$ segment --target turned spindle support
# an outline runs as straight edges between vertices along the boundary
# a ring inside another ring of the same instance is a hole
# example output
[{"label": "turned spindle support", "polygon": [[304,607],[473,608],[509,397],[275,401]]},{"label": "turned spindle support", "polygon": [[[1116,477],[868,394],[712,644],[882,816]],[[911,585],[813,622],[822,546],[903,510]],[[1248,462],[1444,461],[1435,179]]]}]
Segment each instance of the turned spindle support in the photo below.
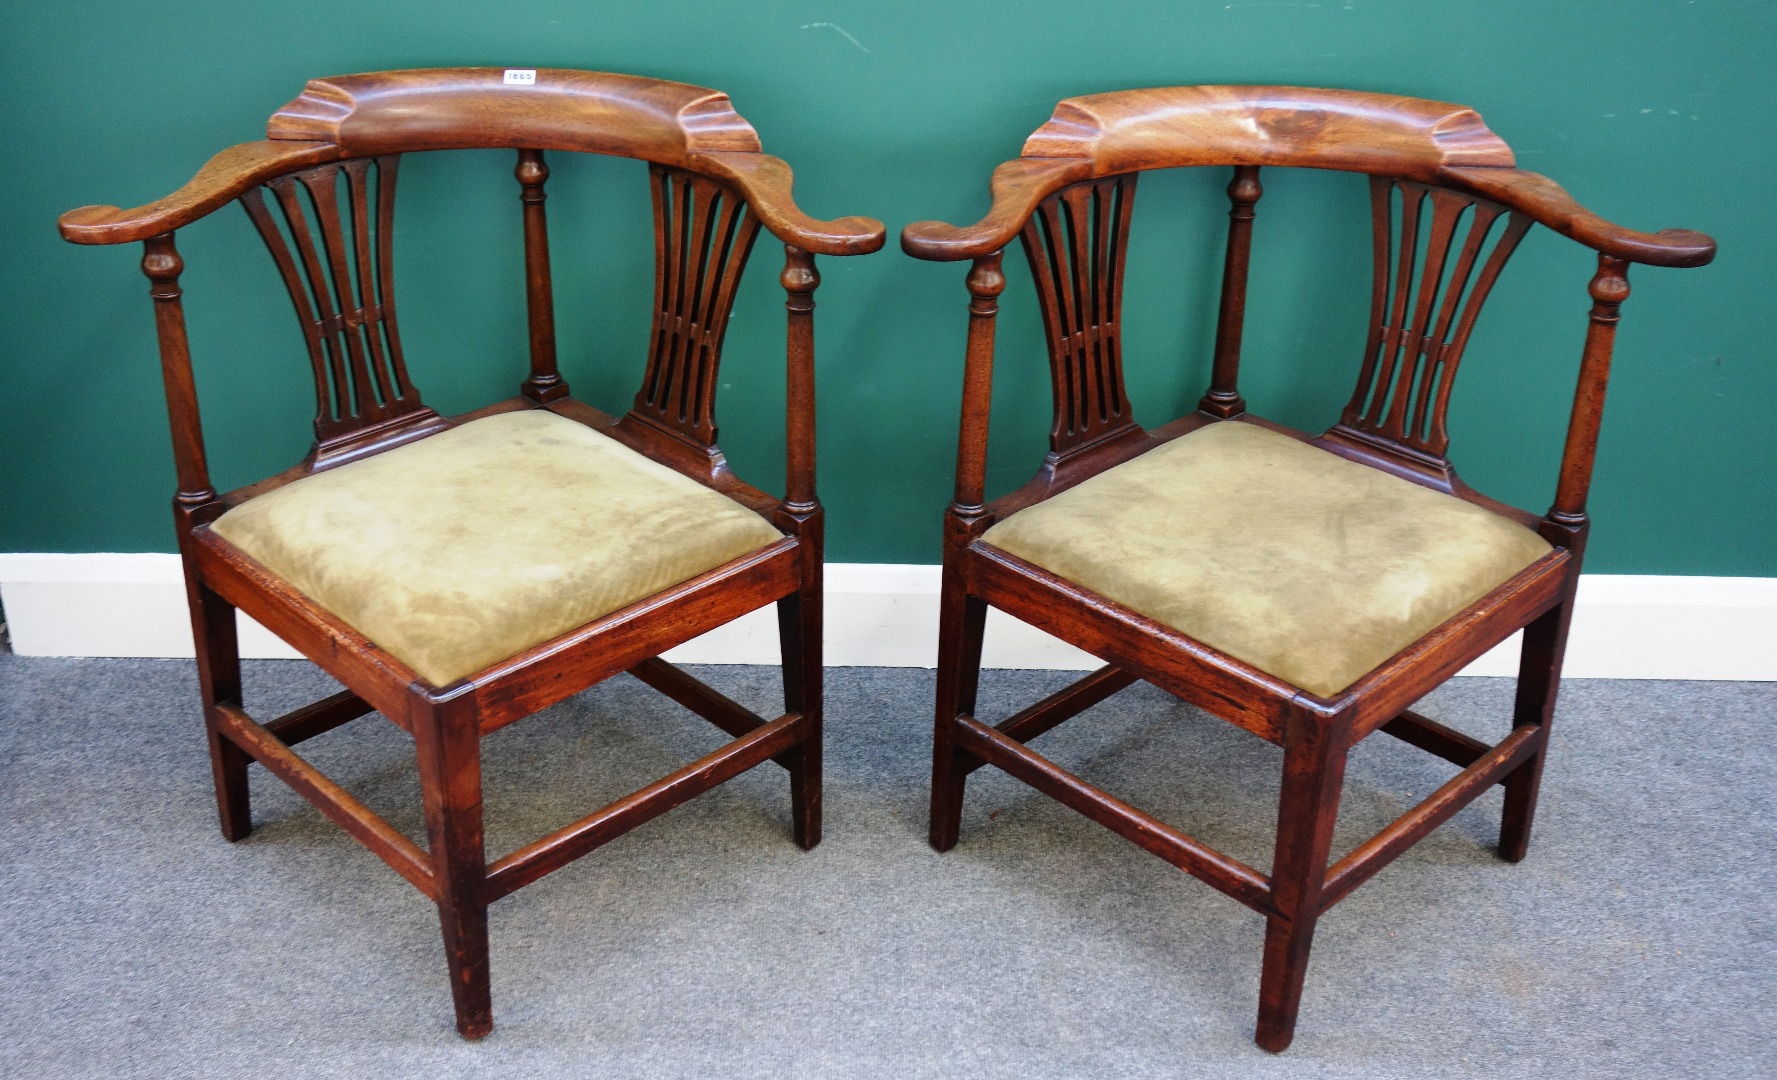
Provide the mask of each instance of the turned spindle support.
[{"label": "turned spindle support", "polygon": [[1247,290],[1251,235],[1255,216],[1255,205],[1262,195],[1258,166],[1236,166],[1227,191],[1230,200],[1229,227],[1214,355],[1211,387],[1198,404],[1199,411],[1225,419],[1245,412],[1246,404],[1237,389]]},{"label": "turned spindle support", "polygon": [[521,185],[530,359],[530,373],[520,389],[525,396],[540,403],[568,396],[570,390],[560,375],[557,361],[553,296],[545,205],[545,185],[550,173],[541,150],[519,149],[515,176]]},{"label": "turned spindle support", "polygon": [[785,245],[786,257],[780,281],[786,291],[787,329],[787,432],[786,511],[801,516],[819,509],[815,489],[815,425],[814,418],[815,384],[813,314],[815,306],[814,293],[821,281],[812,254],[792,245]]}]

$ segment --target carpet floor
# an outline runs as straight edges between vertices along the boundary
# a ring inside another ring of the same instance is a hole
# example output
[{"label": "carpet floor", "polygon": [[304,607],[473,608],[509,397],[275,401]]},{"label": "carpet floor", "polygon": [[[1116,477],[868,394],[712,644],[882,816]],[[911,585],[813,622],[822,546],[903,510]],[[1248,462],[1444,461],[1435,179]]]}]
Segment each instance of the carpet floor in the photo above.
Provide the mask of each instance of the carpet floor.
[{"label": "carpet floor", "polygon": [[[0,658],[0,1074],[12,1077],[1403,1077],[1777,1077],[1777,759],[1771,739],[1777,684],[1571,681],[1564,690],[1531,854],[1515,867],[1496,858],[1497,790],[1456,816],[1322,920],[1294,1047],[1274,1058],[1251,1044],[1263,923],[1254,913],[990,768],[971,779],[960,845],[940,856],[925,844],[931,672],[903,669],[830,670],[825,842],[806,854],[790,843],[785,775],[767,764],[500,902],[490,912],[496,1032],[476,1045],[455,1036],[435,911],[429,902],[282,784],[253,767],[255,833],[233,846],[218,835],[190,662]],[[1281,752],[1150,687],[1135,686],[1039,740],[1057,763],[1241,859],[1268,866]],[[490,857],[559,827],[720,744],[719,732],[625,676],[489,737],[484,748]],[[304,745],[302,753],[409,835],[424,842],[410,739],[370,716]],[[1382,735],[1354,751],[1334,848],[1347,851],[1449,778],[1451,766]],[[1429,698],[1421,710],[1490,741],[1504,732],[1511,682],[1462,678]],[[268,661],[248,665],[248,708],[269,717],[334,689],[309,664]],[[981,715],[1001,717],[1066,683],[1069,673],[992,671],[985,678]],[[759,711],[777,714],[772,668],[709,667],[696,673]]]}]

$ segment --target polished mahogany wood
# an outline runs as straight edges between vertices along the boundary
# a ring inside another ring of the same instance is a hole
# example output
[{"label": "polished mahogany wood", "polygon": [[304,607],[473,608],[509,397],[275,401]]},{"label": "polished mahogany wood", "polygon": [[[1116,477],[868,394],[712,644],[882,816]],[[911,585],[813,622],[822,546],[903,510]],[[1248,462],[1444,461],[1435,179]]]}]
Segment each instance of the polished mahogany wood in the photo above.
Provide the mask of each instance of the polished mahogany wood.
[{"label": "polished mahogany wood", "polygon": [[650,352],[643,384],[625,421],[647,423],[699,447],[713,446],[716,436],[714,405],[721,346],[738,281],[759,231],[759,221],[727,187],[683,171],[657,165],[650,168],[656,228],[656,288]]},{"label": "polished mahogany wood", "polygon": [[1210,387],[1199,403],[1199,411],[1223,419],[1244,413],[1246,405],[1237,388],[1239,364],[1243,336],[1245,304],[1255,207],[1263,192],[1257,165],[1237,165],[1227,190],[1231,205]]},{"label": "polished mahogany wood", "polygon": [[1450,728],[1408,709],[1381,727],[1382,731],[1410,744],[1466,768],[1489,750],[1488,744]]},{"label": "polished mahogany wood", "polygon": [[550,173],[542,149],[519,149],[515,176],[521,185],[528,327],[530,342],[531,372],[520,389],[524,396],[538,402],[552,401],[568,396],[569,388],[560,375],[557,357],[552,283],[546,210],[546,184]]},{"label": "polished mahogany wood", "polygon": [[350,690],[343,691],[298,709],[266,723],[264,727],[287,746],[294,746],[374,711],[372,706]]},{"label": "polished mahogany wood", "polygon": [[786,714],[749,732],[691,764],[585,818],[498,859],[488,866],[485,886],[490,900],[499,898],[562,867],[608,841],[767,760],[796,744],[802,735],[801,715]]},{"label": "polished mahogany wood", "polygon": [[1184,834],[1080,780],[995,729],[964,715],[957,719],[959,748],[999,767],[1153,853],[1263,913],[1272,910],[1268,879],[1253,868]]},{"label": "polished mahogany wood", "polygon": [[[240,200],[267,246],[285,282],[307,346],[316,389],[316,460],[337,458],[339,449],[362,443],[361,433],[384,431],[411,421],[436,421],[436,414],[424,405],[407,372],[395,316],[392,247],[393,215],[398,156],[329,164],[272,179],[262,188],[250,190]],[[281,212],[281,221],[273,219],[264,192],[271,192]],[[373,164],[376,212],[370,213]],[[372,259],[372,230],[376,255]]]},{"label": "polished mahogany wood", "polygon": [[1467,107],[1376,93],[1279,86],[1202,86],[1120,91],[1069,99],[1058,104],[1054,116],[1027,141],[1021,157],[1000,166],[992,176],[992,207],[979,223],[964,228],[940,222],[917,222],[902,231],[902,248],[915,257],[943,261],[970,259],[1004,247],[1020,230],[1039,201],[1060,188],[1088,179],[1152,168],[1211,165],[1316,167],[1391,176],[1453,188],[1499,203],[1603,253],[1628,261],[1667,266],[1699,266],[1714,258],[1714,241],[1700,232],[1672,229],[1646,234],[1615,225],[1582,207],[1552,180],[1516,168],[1510,149]]},{"label": "polished mahogany wood", "polygon": [[[1379,177],[1371,180],[1374,245],[1374,279],[1371,326],[1357,387],[1341,418],[1340,431],[1377,445],[1417,452],[1426,458],[1441,459],[1449,441],[1446,418],[1454,377],[1479,312],[1506,262],[1532,223],[1524,214],[1506,214],[1505,208],[1442,189]],[[1402,229],[1391,261],[1391,237],[1396,192]],[[1467,233],[1451,262],[1453,239],[1466,216]],[[1507,216],[1483,262],[1480,258],[1496,222]],[[1426,228],[1424,265],[1417,266],[1422,222]]]},{"label": "polished mahogany wood", "polygon": [[800,211],[791,195],[792,175],[787,163],[760,152],[758,136],[720,91],[638,76],[538,68],[534,84],[507,86],[498,68],[442,68],[369,73],[316,80],[269,121],[267,140],[239,145],[216,155],[187,185],[163,199],[129,211],[109,206],[81,207],[59,219],[63,237],[75,243],[104,244],[137,241],[181,228],[267,180],[303,167],[342,159],[441,149],[505,148],[588,152],[633,158],[690,170],[733,185],[774,236],[813,254],[865,254],[881,248],[885,233],[880,223],[860,216],[821,222]]},{"label": "polished mahogany wood", "polygon": [[1327,871],[1322,907],[1330,907],[1487,789],[1494,785],[1541,746],[1542,733],[1536,724],[1517,726],[1509,736],[1477,757],[1469,766],[1388,827],[1353,850]]},{"label": "polished mahogany wood", "polygon": [[[734,737],[745,736],[770,722],[679,668],[657,657],[651,657],[628,670],[630,674]],[[792,763],[786,755],[771,759],[788,769]]]},{"label": "polished mahogany wood", "polygon": [[[819,283],[814,256],[871,253],[883,244],[884,227],[867,217],[817,221],[794,206],[789,167],[761,153],[757,135],[719,91],[634,76],[542,69],[531,86],[506,86],[500,68],[369,73],[317,80],[269,121],[268,139],[224,150],[175,194],[135,210],[88,206],[62,215],[62,235],[84,245],[143,241],[178,473],[174,508],[197,645],[198,671],[222,832],[237,841],[252,830],[247,764],[258,760],[437,903],[458,1030],[473,1039],[492,1030],[486,906],[621,833],[769,759],[790,770],[793,838],[806,849],[820,840],[822,512],[815,488],[813,294]],[[493,414],[537,407],[589,426],[766,518],[783,538],[440,688],[431,684],[207,527],[230,508],[284,484]],[[422,402],[402,347],[395,307],[393,237],[401,155],[447,147],[516,149],[530,363],[517,396],[459,416],[443,417]],[[175,232],[238,198],[290,294],[315,387],[314,443],[303,462],[247,487],[218,494],[210,478],[183,315]],[[734,741],[639,792],[489,865],[484,851],[480,749],[482,736],[623,671],[631,671],[734,736]],[[648,161],[657,237],[655,328],[633,409],[618,419],[571,399],[559,369],[546,209],[547,151],[604,153]],[[735,477],[715,440],[720,347],[746,261],[762,228],[785,243],[787,492],[775,497]],[[424,851],[290,748],[375,710],[413,736],[428,840]],[[777,605],[784,648],[785,716],[767,722],[657,658],[660,653],[759,607]],[[235,613],[249,614],[345,684],[341,692],[262,725],[243,709]]]},{"label": "polished mahogany wood", "polygon": [[1050,435],[1052,456],[1057,461],[1080,448],[1133,429],[1122,372],[1120,321],[1128,226],[1133,207],[1136,173],[1064,188],[1040,203],[1021,233],[1047,331],[1056,414]]},{"label": "polished mahogany wood", "polygon": [[[1316,925],[1321,914],[1485,790],[1505,787],[1499,853],[1514,862],[1526,852],[1588,526],[1585,507],[1628,262],[1695,267],[1713,258],[1713,240],[1685,229],[1642,234],[1586,212],[1550,180],[1519,170],[1508,146],[1468,107],[1381,94],[1268,86],[1200,86],[1112,92],[1067,100],[991,178],[992,206],[974,226],[920,221],[902,231],[902,249],[923,260],[972,262],[955,495],[945,519],[929,839],[942,852],[957,842],[967,775],[987,763],[999,767],[1264,914],[1266,923],[1256,1043],[1277,1052],[1292,1041]],[[1211,422],[1254,423],[1536,528],[1554,549],[1332,697],[1311,694],[985,542],[982,535],[997,521]],[[1336,425],[1319,435],[1293,431],[1250,413],[1238,385],[1260,169],[1301,166],[1368,174],[1374,285],[1357,384]],[[1540,515],[1503,504],[1464,484],[1449,461],[1447,415],[1456,375],[1483,305],[1520,239],[1538,222],[1599,251],[1591,316],[1553,507]],[[1060,769],[1025,744],[1138,679],[1150,682],[1284,749],[1278,832],[1269,875],[1245,867]],[[1227,242],[1210,383],[1195,412],[1149,431],[1134,423],[1122,376],[1120,292],[1134,182],[1149,168],[1231,165]],[[1056,406],[1050,452],[1027,484],[990,501],[985,490],[987,433],[1002,252],[1015,237],[1025,244],[1049,345]],[[1331,841],[1349,749],[1378,729],[1453,763],[1458,775],[1376,836],[1332,864]],[[1105,659],[1109,665],[993,727],[974,716],[986,609],[991,605]],[[1430,690],[1518,630],[1525,631],[1512,731],[1494,746],[1410,711]]]},{"label": "polished mahogany wood", "polygon": [[[995,731],[1018,743],[1026,743],[1138,681],[1138,677],[1107,664],[1089,675],[995,725]],[[968,761],[964,771],[971,772],[983,764],[980,760]]]},{"label": "polished mahogany wood", "polygon": [[436,899],[431,859],[402,834],[349,793],[290,750],[287,743],[236,706],[221,706],[223,734],[273,772],[415,885],[430,898]]}]

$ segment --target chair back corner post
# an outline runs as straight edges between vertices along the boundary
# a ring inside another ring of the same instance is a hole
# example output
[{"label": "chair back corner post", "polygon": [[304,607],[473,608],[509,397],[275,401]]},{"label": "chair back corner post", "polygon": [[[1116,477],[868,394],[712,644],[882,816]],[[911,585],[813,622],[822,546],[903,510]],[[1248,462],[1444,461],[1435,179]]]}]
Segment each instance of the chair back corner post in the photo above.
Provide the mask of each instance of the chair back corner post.
[{"label": "chair back corner post", "polygon": [[821,281],[813,254],[791,243],[785,243],[785,262],[779,280],[786,293],[786,487],[782,510],[793,519],[806,520],[820,512],[816,488],[815,354],[813,320],[814,294]]},{"label": "chair back corner post", "polygon": [[537,149],[518,149],[514,175],[521,187],[530,365],[530,373],[521,386],[523,396],[541,404],[568,396],[569,388],[560,375],[557,358],[553,294],[545,204],[546,196],[545,185],[550,174],[542,151]]},{"label": "chair back corner post", "polygon": [[1586,511],[1621,306],[1629,295],[1628,260],[1600,253],[1596,272],[1587,287],[1592,303],[1554,501],[1539,528],[1545,538],[1568,549],[1575,560],[1573,575],[1578,576],[1578,561],[1583,555],[1589,519]]},{"label": "chair back corner post", "polygon": [[963,393],[959,426],[958,457],[953,503],[949,509],[946,547],[959,540],[964,543],[984,526],[985,483],[998,299],[1007,284],[1002,267],[1004,251],[1000,249],[973,259],[966,281],[970,296]]},{"label": "chair back corner post", "polygon": [[1199,411],[1224,419],[1244,413],[1247,407],[1237,388],[1246,301],[1251,238],[1256,204],[1263,192],[1258,165],[1234,166],[1234,175],[1226,191],[1230,199],[1229,224],[1210,387],[1198,404]]},{"label": "chair back corner post", "polygon": [[206,518],[204,513],[218,501],[209,474],[179,280],[184,266],[175,244],[173,231],[146,238],[141,268],[150,281],[164,389],[168,407],[178,488],[174,503],[182,534]]}]

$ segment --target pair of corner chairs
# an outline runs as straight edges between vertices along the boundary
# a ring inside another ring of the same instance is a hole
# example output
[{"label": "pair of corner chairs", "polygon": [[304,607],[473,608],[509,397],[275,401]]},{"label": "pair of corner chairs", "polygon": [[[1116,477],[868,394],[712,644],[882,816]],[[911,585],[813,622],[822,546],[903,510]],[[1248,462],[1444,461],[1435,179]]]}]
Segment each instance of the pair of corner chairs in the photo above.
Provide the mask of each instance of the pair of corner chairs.
[{"label": "pair of corner chairs", "polygon": [[[497,68],[382,72],[316,80],[270,119],[267,139],[225,149],[174,195],[135,210],[85,206],[61,217],[62,236],[81,245],[144,242],[179,484],[174,504],[223,835],[236,841],[250,832],[249,762],[276,773],[438,905],[459,1032],[474,1039],[491,1031],[487,905],[710,788],[769,760],[789,771],[794,840],[809,849],[821,838],[822,512],[814,487],[814,256],[874,253],[886,231],[871,218],[810,219],[791,200],[791,174],[718,91],[634,76],[549,69],[516,86]],[[1194,86],[1069,98],[993,176],[991,210],[973,227],[917,222],[901,238],[917,259],[968,262],[969,314],[955,496],[945,517],[930,841],[941,851],[956,844],[966,776],[991,763],[1251,907],[1266,918],[1256,1042],[1277,1052],[1291,1041],[1317,917],[1494,784],[1506,790],[1499,852],[1514,862],[1526,853],[1587,530],[1585,503],[1628,264],[1701,266],[1714,242],[1694,231],[1628,232],[1586,211],[1550,180],[1516,169],[1511,151],[1466,107],[1379,94],[1280,87]],[[515,149],[524,243],[530,368],[517,397],[449,418],[425,406],[405,363],[393,297],[392,224],[398,165],[410,151]],[[1249,414],[1237,386],[1250,243],[1262,167],[1335,169],[1369,176],[1375,288],[1356,389],[1332,429],[1312,437]],[[1553,506],[1542,516],[1495,502],[1460,482],[1446,457],[1448,396],[1477,314],[1505,261],[1533,222],[1598,251],[1589,324]],[[315,443],[303,462],[260,483],[219,494],[210,481],[185,328],[174,233],[233,201],[241,202],[290,292],[315,380]],[[1030,740],[1141,679],[1283,748],[1277,846],[1266,874],[1084,783],[1029,748]],[[733,735],[733,741],[588,817],[490,862],[484,853],[480,737],[625,671]],[[650,351],[632,408],[617,418],[572,399],[556,363],[544,152],[596,153],[647,161],[655,218],[656,274]],[[1231,207],[1211,384],[1195,412],[1150,431],[1135,424],[1125,392],[1119,334],[1124,258],[1137,178],[1149,168],[1232,166]],[[717,365],[738,279],[762,229],[783,242],[787,319],[787,490],[780,499],[734,476],[716,443]],[[1055,405],[1050,451],[1032,481],[990,503],[983,478],[1003,251],[1022,242],[1044,318]],[[375,711],[414,738],[429,844],[422,848],[296,754],[297,744]],[[1105,667],[993,727],[974,717],[985,614],[990,604],[1103,658]],[[1461,771],[1403,817],[1329,866],[1347,751],[1378,729],[1450,761]],[[779,612],[785,712],[763,718],[659,658],[669,648],[772,602]],[[1518,630],[1526,631],[1511,731],[1490,746],[1410,710],[1428,690]],[[344,691],[273,720],[244,711],[235,611],[259,620],[344,684]]]}]

